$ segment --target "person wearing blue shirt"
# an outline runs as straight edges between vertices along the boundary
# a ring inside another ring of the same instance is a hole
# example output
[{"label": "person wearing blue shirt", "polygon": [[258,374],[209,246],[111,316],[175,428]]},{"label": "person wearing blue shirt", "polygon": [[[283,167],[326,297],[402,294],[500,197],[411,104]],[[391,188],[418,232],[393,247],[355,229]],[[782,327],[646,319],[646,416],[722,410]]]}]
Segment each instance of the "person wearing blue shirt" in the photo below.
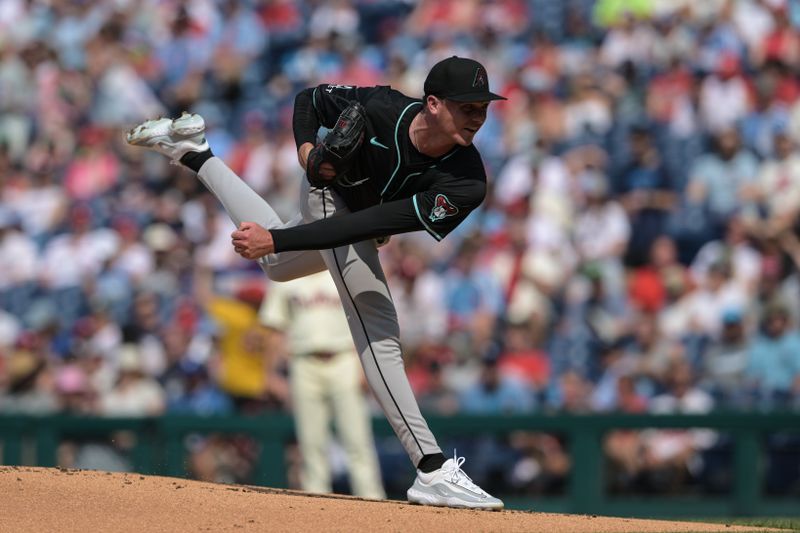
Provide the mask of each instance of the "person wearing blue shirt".
[{"label": "person wearing blue shirt", "polygon": [[737,210],[752,208],[753,191],[755,187],[758,169],[758,160],[752,152],[742,146],[740,136],[736,129],[730,128],[719,133],[714,140],[715,152],[702,155],[696,160],[691,169],[686,194],[691,201],[704,204],[708,209],[714,223],[720,225]]},{"label": "person wearing blue shirt", "polygon": [[184,359],[179,362],[165,377],[165,388],[167,395],[167,411],[176,414],[191,414],[205,416],[231,414],[234,410],[233,401],[210,381],[206,366]]},{"label": "person wearing blue shirt", "polygon": [[621,203],[629,217],[631,233],[624,259],[626,265],[634,267],[647,263],[647,255],[653,241],[660,235],[664,234],[670,213],[676,204],[676,197],[671,178],[662,161],[654,141],[652,131],[647,124],[636,124],[630,133],[631,156],[630,161],[614,179],[616,192],[620,197]]},{"label": "person wearing blue shirt", "polygon": [[754,340],[749,350],[748,358],[747,377],[756,389],[756,395],[762,407],[787,407],[792,395],[800,393],[800,332],[790,327],[788,308],[780,303],[773,303],[765,309],[762,325],[762,330]]},{"label": "person wearing blue shirt", "polygon": [[493,357],[488,357],[483,360],[483,364],[478,382],[464,391],[461,396],[461,408],[463,413],[478,414],[500,414],[523,413],[531,412],[534,407],[534,393],[524,382],[502,374],[498,367],[498,360]]}]

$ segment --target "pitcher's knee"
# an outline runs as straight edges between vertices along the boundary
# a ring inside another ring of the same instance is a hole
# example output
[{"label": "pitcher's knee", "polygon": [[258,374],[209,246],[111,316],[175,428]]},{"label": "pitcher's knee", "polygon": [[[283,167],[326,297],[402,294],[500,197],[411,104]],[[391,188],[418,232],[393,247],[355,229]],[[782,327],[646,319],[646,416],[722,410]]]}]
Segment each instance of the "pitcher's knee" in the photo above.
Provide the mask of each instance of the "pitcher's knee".
[{"label": "pitcher's knee", "polygon": [[351,294],[356,311],[363,317],[370,317],[368,328],[378,339],[398,339],[400,334],[396,311],[393,302],[386,294],[376,291],[366,291],[356,294]]}]

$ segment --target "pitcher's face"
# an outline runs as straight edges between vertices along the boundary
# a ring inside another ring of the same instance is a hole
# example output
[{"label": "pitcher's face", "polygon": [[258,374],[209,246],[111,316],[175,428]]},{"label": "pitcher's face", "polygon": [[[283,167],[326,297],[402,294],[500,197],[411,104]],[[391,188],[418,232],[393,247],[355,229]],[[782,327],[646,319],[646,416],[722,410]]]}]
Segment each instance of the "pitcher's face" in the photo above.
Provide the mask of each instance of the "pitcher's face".
[{"label": "pitcher's face", "polygon": [[434,107],[438,124],[442,132],[455,143],[462,146],[467,146],[472,144],[475,135],[485,122],[488,108],[490,102],[459,102],[447,99],[437,99],[437,103]]}]

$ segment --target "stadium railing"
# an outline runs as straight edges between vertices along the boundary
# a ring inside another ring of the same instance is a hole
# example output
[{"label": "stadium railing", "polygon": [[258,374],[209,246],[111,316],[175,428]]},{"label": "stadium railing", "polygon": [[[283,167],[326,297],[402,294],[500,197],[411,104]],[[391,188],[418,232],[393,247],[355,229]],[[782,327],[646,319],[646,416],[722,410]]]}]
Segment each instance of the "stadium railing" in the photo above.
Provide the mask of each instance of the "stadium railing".
[{"label": "stadium railing", "polygon": [[[799,516],[800,512],[796,497],[769,497],[764,492],[766,435],[782,432],[800,436],[800,413],[717,413],[709,415],[573,415],[478,416],[427,417],[430,427],[440,439],[485,435],[507,435],[516,431],[553,433],[564,437],[571,460],[571,468],[565,492],[562,496],[544,496],[504,497],[508,508],[620,516],[679,517],[727,516]],[[294,437],[293,418],[283,413],[256,417],[236,416],[217,417],[167,416],[152,418],[98,418],[61,415],[36,417],[0,415],[0,464],[57,467],[57,450],[60,442],[71,439],[104,438],[124,430],[135,436],[135,443],[129,452],[133,470],[140,473],[182,477],[187,476],[185,439],[192,434],[237,434],[250,436],[261,445],[252,478],[254,484],[278,488],[288,486],[284,448]],[[640,496],[607,494],[602,439],[608,432],[619,429],[657,429],[704,428],[730,435],[732,446],[732,477],[730,490],[721,495],[656,495]],[[393,432],[384,419],[374,419],[375,437],[389,436]]]}]

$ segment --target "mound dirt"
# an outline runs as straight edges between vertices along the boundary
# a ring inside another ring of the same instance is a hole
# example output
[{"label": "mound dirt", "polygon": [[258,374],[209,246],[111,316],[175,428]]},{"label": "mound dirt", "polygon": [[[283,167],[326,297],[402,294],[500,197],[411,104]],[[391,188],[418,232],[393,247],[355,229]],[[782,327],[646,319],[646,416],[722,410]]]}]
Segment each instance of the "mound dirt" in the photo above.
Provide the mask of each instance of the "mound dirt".
[{"label": "mound dirt", "polygon": [[417,531],[426,532],[544,532],[548,533],[757,531],[752,528],[724,525],[509,511],[493,512],[423,507],[395,501],[369,501],[343,496],[315,496],[300,492],[252,487],[217,484],[139,474],[25,467],[0,467],[0,533],[113,531],[117,533],[172,532],[371,532],[375,533]]}]

